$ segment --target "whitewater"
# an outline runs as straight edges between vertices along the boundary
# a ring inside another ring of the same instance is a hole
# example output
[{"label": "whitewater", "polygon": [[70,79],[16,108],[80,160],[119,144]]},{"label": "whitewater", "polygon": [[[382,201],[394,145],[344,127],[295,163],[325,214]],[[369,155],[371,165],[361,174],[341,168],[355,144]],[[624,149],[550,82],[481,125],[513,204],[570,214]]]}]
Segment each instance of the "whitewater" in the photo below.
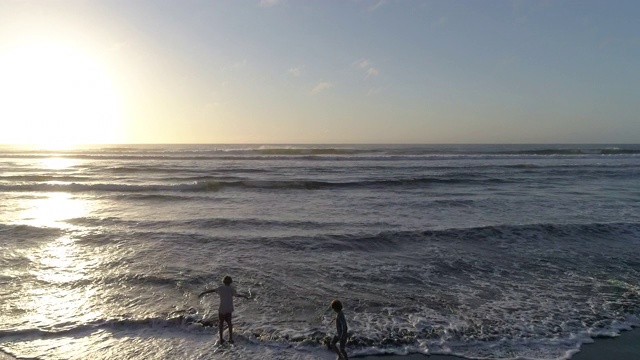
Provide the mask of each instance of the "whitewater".
[{"label": "whitewater", "polygon": [[[21,358],[48,360],[69,359],[334,359],[323,344],[336,332],[330,300],[342,300],[350,332],[347,350],[351,356],[379,354],[453,354],[472,359],[568,359],[594,337],[613,335],[640,325],[640,145],[138,145],[88,146],[65,150],[48,150],[0,146],[0,352]],[[252,292],[252,300],[235,299],[234,325],[239,344],[232,348],[216,348],[217,297],[197,297],[203,290],[218,286],[225,275],[231,275],[239,292]]]}]

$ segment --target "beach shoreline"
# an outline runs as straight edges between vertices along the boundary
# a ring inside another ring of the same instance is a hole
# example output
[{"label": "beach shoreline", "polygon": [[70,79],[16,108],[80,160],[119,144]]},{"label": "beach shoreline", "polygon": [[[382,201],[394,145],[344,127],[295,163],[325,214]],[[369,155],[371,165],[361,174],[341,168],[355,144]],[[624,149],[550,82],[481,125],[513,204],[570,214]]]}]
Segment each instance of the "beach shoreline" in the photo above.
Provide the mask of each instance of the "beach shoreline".
[{"label": "beach shoreline", "polygon": [[[634,330],[622,331],[618,337],[595,337],[593,343],[588,343],[581,346],[580,351],[572,356],[570,360],[605,360],[609,359],[624,360],[635,360],[640,359],[640,329],[632,329]],[[368,360],[465,360],[469,359],[453,355],[440,355],[436,354],[432,355],[417,354],[403,355],[382,354],[380,355],[358,356],[357,358]]]},{"label": "beach shoreline", "polygon": [[[618,337],[595,337],[593,343],[583,344],[579,352],[573,355],[570,360],[604,360],[608,359],[625,360],[636,360],[640,358],[640,329],[632,329],[634,330],[622,331]],[[399,355],[389,354],[381,354],[379,355],[353,356],[350,357],[366,360],[468,360],[470,359],[452,355],[446,355],[434,354],[430,355],[420,354]],[[16,360],[20,359],[0,350],[0,360]]]}]

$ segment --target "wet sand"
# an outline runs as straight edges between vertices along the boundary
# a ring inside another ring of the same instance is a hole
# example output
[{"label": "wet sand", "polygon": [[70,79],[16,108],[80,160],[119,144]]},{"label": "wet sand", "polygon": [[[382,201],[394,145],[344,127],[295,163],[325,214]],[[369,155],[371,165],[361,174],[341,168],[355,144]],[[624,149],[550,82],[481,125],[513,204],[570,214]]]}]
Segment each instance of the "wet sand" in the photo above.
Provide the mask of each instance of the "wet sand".
[{"label": "wet sand", "polygon": [[0,360],[15,360],[15,358],[1,351],[0,352]]},{"label": "wet sand", "polygon": [[[584,344],[581,348],[580,352],[574,355],[570,360],[608,360],[612,359],[619,360],[636,360],[640,359],[640,329],[622,332],[617,338],[596,338],[593,344]],[[373,360],[469,360],[457,356],[439,355],[427,355],[415,354],[408,356],[384,355],[363,357],[360,359]]]},{"label": "wet sand", "polygon": [[[574,355],[570,360],[607,360],[611,359],[622,360],[636,360],[640,359],[640,329],[622,332],[617,338],[596,338],[594,343],[583,345],[579,353]],[[369,360],[469,360],[458,356],[440,355],[428,355],[414,354],[409,356],[387,355],[382,355],[361,357],[357,357],[358,359]],[[15,360],[17,359],[1,351],[0,352],[0,360]]]}]

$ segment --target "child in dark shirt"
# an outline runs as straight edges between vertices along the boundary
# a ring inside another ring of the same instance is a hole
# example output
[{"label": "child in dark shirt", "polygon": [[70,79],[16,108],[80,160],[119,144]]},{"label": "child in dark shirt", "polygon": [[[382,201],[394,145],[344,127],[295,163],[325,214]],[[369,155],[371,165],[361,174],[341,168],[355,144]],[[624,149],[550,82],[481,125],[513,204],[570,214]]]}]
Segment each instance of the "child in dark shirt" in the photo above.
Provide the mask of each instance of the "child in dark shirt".
[{"label": "child in dark shirt", "polygon": [[[331,342],[331,349],[335,351],[338,355],[338,359],[343,360],[348,360],[347,354],[345,348],[346,343],[347,339],[347,333],[348,329],[345,317],[342,311],[343,307],[341,302],[337,299],[332,301],[331,308],[337,313],[336,318],[336,322],[337,334],[333,338]],[[336,343],[340,342],[340,348],[336,347]]]}]

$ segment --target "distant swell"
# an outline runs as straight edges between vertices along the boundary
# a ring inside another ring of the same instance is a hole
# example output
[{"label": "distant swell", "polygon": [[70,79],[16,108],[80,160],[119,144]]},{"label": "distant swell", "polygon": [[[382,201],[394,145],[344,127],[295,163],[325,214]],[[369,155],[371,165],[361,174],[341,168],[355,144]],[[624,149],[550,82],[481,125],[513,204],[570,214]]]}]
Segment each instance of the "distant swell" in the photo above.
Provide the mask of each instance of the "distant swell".
[{"label": "distant swell", "polygon": [[22,238],[33,239],[53,237],[60,235],[61,230],[56,228],[42,227],[18,224],[0,224],[0,235],[7,237],[0,244],[0,248],[4,245],[16,238]]},{"label": "distant swell", "polygon": [[0,176],[0,181],[25,182],[44,182],[49,181],[70,182],[74,182],[85,181],[90,179],[89,177],[77,176],[68,176],[46,175],[17,175],[13,176]]},{"label": "distant swell", "polygon": [[495,145],[483,146],[386,146],[376,147],[356,146],[352,147],[308,146],[293,145],[280,147],[263,146],[240,148],[210,146],[206,147],[150,149],[134,146],[130,147],[97,149],[87,149],[80,151],[25,151],[0,149],[0,157],[10,159],[59,158],[101,160],[234,160],[315,159],[330,158],[334,160],[347,160],[356,158],[360,160],[369,160],[396,158],[404,159],[419,158],[440,158],[448,156],[499,156],[522,155],[548,156],[605,155],[633,155],[640,154],[640,148],[636,145],[599,146],[595,145],[558,145],[554,147],[539,147],[529,146],[525,151],[521,147]]},{"label": "distant swell", "polygon": [[[441,243],[446,244],[463,243],[474,243],[474,247],[484,246],[490,249],[501,247],[529,246],[529,243],[541,244],[548,243],[558,247],[571,247],[582,248],[585,244],[601,241],[603,245],[613,246],[615,241],[610,240],[632,240],[640,247],[640,223],[608,223],[606,224],[551,224],[507,225],[420,231],[386,231],[373,234],[328,234],[309,239],[303,240],[299,237],[272,239],[270,245],[301,250],[351,251],[355,250],[364,252],[377,251],[386,251],[390,249],[399,249],[405,246],[416,246],[416,244]],[[567,239],[561,242],[557,239]],[[584,250],[591,250],[587,246]],[[638,265],[640,271],[640,261]]]},{"label": "distant swell", "polygon": [[[209,229],[222,228],[268,228],[272,229],[277,227],[286,229],[295,228],[311,228],[331,226],[341,226],[345,223],[335,223],[311,221],[301,221],[270,219],[248,218],[208,218],[185,220],[169,220],[147,221],[142,222],[138,221],[131,221],[113,217],[99,218],[84,217],[66,220],[66,222],[75,225],[93,227],[116,226],[136,228],[153,229],[171,229],[183,227]],[[391,226],[389,224],[384,225]]]},{"label": "distant swell", "polygon": [[[520,155],[594,155],[592,154],[608,155],[640,154],[640,150],[634,149],[604,148],[606,149],[542,149],[518,151],[513,154]],[[508,152],[506,154],[510,154],[513,152]]]},{"label": "distant swell", "polygon": [[462,184],[466,183],[481,184],[489,184],[508,183],[508,179],[489,178],[465,176],[453,176],[451,177],[418,177],[402,179],[343,182],[335,182],[304,180],[247,180],[225,181],[199,181],[191,183],[173,184],[130,185],[126,184],[84,184],[80,183],[62,184],[32,184],[0,185],[0,192],[120,192],[133,193],[173,191],[181,192],[216,191],[228,188],[259,189],[292,189],[311,190],[349,188],[368,188],[391,187],[424,186],[442,184]]},{"label": "distant swell", "polygon": [[353,149],[339,148],[276,148],[272,149],[259,149],[251,151],[259,154],[270,155],[349,155],[361,153],[371,153],[371,151],[365,151]]}]

